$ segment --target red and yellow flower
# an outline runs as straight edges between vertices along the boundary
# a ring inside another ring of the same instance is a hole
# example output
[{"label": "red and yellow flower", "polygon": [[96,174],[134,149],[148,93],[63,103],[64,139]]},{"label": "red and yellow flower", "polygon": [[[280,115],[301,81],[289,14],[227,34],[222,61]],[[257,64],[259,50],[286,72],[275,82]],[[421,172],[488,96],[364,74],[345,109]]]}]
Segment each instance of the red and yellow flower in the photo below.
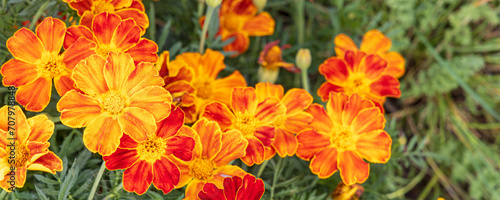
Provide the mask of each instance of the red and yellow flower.
[{"label": "red and yellow flower", "polygon": [[247,174],[242,178],[238,176],[228,177],[224,179],[223,187],[222,189],[218,188],[215,184],[211,183],[205,184],[202,191],[197,196],[202,200],[260,200],[264,193],[265,189],[263,179],[257,178],[250,174]]},{"label": "red and yellow flower", "polygon": [[298,143],[295,134],[306,129],[311,128],[309,124],[313,121],[313,116],[310,114],[303,111],[311,105],[313,101],[313,97],[303,89],[299,89],[295,88],[290,90],[285,94],[282,86],[281,85],[266,83],[257,83],[255,88],[259,102],[263,102],[267,97],[273,97],[280,100],[285,105],[286,109],[285,115],[278,117],[272,124],[275,128],[275,134],[272,146],[280,157],[293,156],[297,149]]},{"label": "red and yellow flower", "polygon": [[[27,119],[19,106],[12,107],[4,106],[0,110],[0,187],[8,192],[13,191],[15,187],[22,188],[25,183],[27,170],[31,170],[42,171],[54,174],[58,171],[62,171],[63,168],[61,159],[47,148],[51,145],[48,141],[52,135],[55,127],[54,123],[48,119],[46,115],[40,115]],[[9,125],[12,119],[7,118],[14,118],[15,123],[14,127]]]},{"label": "red and yellow flower", "polygon": [[[231,94],[232,88],[239,87],[246,87],[247,85],[246,81],[242,74],[238,71],[235,71],[230,75],[224,78],[217,79],[219,72],[225,69],[224,58],[223,54],[217,51],[207,49],[204,54],[187,52],[177,56],[175,60],[177,62],[184,62],[194,73],[190,83],[195,89],[195,96],[194,105],[189,107],[184,107],[183,109],[186,114],[186,122],[191,123],[195,122],[202,108],[208,103],[214,101],[218,101],[228,105],[230,103],[228,98]],[[178,75],[179,76],[187,76],[188,71],[183,71],[186,72]]]},{"label": "red and yellow flower", "polygon": [[157,189],[162,190],[164,194],[168,193],[180,182],[181,173],[178,167],[173,161],[173,157],[185,161],[191,160],[195,143],[194,139],[183,134],[189,128],[183,127],[183,122],[184,114],[180,109],[172,105],[170,115],[166,118],[156,124],[158,128],[155,132],[148,135],[147,139],[141,142],[136,141],[128,135],[124,135],[117,150],[111,155],[103,157],[106,167],[111,170],[125,169],[123,176],[123,188],[127,191],[136,193],[140,195],[144,194],[148,189],[152,183]]},{"label": "red and yellow flower", "polygon": [[59,95],[63,95],[68,91],[74,88],[71,78],[71,71],[78,62],[93,54],[89,49],[93,47],[92,44],[88,44],[82,39],[75,39],[72,45],[68,45],[65,52],[61,53],[61,48],[65,37],[66,27],[65,23],[60,20],[49,17],[43,20],[37,27],[35,33],[24,27],[17,31],[12,37],[7,40],[6,45],[8,49],[14,57],[2,65],[1,72],[3,79],[3,85],[19,87],[16,94],[16,100],[28,110],[38,112],[43,111],[51,100],[52,80]]},{"label": "red and yellow flower", "polygon": [[326,110],[319,104],[312,104],[307,111],[313,115],[315,119],[312,124],[316,128],[312,130],[301,131],[297,136],[299,145],[296,153],[299,158],[310,161],[310,168],[313,173],[318,175],[322,179],[327,178],[334,174],[336,171],[340,171],[340,175],[343,181],[347,185],[352,185],[356,183],[362,183],[366,181],[369,175],[369,164],[362,160],[364,159],[373,163],[385,163],[390,159],[392,139],[384,129],[385,123],[385,119],[383,113],[370,101],[361,97],[356,94],[350,96],[343,93],[331,93]]},{"label": "red and yellow flower", "polygon": [[[220,26],[218,35],[221,35],[222,40],[226,40],[235,37],[234,41],[224,47],[224,51],[234,51],[238,52],[232,56],[236,56],[245,52],[248,48],[250,41],[249,36],[265,36],[274,34],[275,21],[268,12],[262,12],[258,13],[258,8],[253,4],[252,0],[224,0],[221,5],[219,14]],[[199,20],[203,23],[205,17],[203,17]]]},{"label": "red and yellow flower", "polygon": [[66,33],[66,37],[64,41],[64,47],[67,48],[80,38],[86,38],[85,43],[93,52],[102,56],[106,57],[109,52],[123,52],[129,54],[133,59],[135,63],[145,62],[156,63],[158,59],[157,50],[158,52],[158,47],[156,43],[146,38],[141,38],[141,28],[131,19],[123,19],[118,15],[105,12],[106,13],[97,14],[94,18],[92,25],[88,28],[82,25],[69,27]]},{"label": "red and yellow flower", "polygon": [[389,52],[392,45],[391,40],[378,30],[374,29],[367,32],[364,36],[359,49],[351,38],[344,34],[340,34],[336,36],[334,40],[335,46],[335,51],[338,58],[343,58],[346,52],[349,51],[357,52],[359,51],[363,52],[367,54],[374,54],[379,56],[388,62],[387,67],[384,72],[384,74],[390,75],[396,78],[403,76],[405,72],[405,59],[398,53],[393,51]]},{"label": "red and yellow flower", "polygon": [[65,94],[57,104],[57,109],[61,114],[61,123],[73,128],[87,127],[83,135],[83,141],[86,147],[92,152],[97,152],[104,156],[109,155],[116,150],[124,133],[138,142],[146,141],[148,133],[153,133],[157,127],[155,123],[167,117],[170,112],[171,95],[162,87],[164,83],[151,63],[143,62],[135,66],[131,56],[124,53],[110,52],[106,60],[99,55],[93,55],[76,65],[72,75],[75,84],[83,93],[73,90]]},{"label": "red and yellow flower", "polygon": [[278,46],[279,40],[269,43],[265,46],[263,51],[261,51],[259,57],[258,62],[261,66],[258,71],[259,81],[262,82],[269,82],[274,83],[278,76],[280,67],[284,68],[289,71],[295,73],[299,73],[301,70],[294,65],[295,64],[284,62],[282,58],[282,50],[291,47],[288,45]]},{"label": "red and yellow flower", "polygon": [[97,15],[105,12],[109,13],[113,13],[119,16],[124,19],[133,19],[141,29],[142,35],[149,26],[149,21],[147,16],[142,1],[136,0],[62,0],[65,2],[74,10],[76,10],[79,17],[81,17],[80,24],[89,28],[93,26],[93,18]]},{"label": "red and yellow flower", "polygon": [[245,88],[234,88],[231,95],[230,104],[230,108],[225,104],[218,102],[214,102],[207,104],[202,112],[201,117],[206,117],[207,119],[216,121],[224,131],[227,131],[235,129],[240,131],[248,141],[248,145],[245,156],[240,159],[245,163],[250,166],[254,164],[261,164],[264,160],[272,158],[268,154],[273,153],[265,149],[269,148],[274,141],[275,132],[275,128],[272,123],[277,119],[284,116],[286,112],[286,106],[281,103],[279,99],[272,97],[265,98],[262,102],[258,101],[256,91],[251,87]]},{"label": "red and yellow flower", "polygon": [[347,51],[344,56],[344,58],[333,57],[326,60],[319,66],[319,72],[324,75],[327,81],[321,85],[317,92],[323,101],[326,101],[329,97],[330,92],[345,93],[348,95],[355,94],[355,93],[372,101],[383,110],[381,105],[384,103],[386,97],[394,97],[399,98],[401,94],[399,81],[394,77],[390,75],[384,74],[387,66],[387,61],[376,55],[368,55],[362,52],[357,52]]},{"label": "red and yellow flower", "polygon": [[237,159],[245,155],[245,150],[248,144],[248,142],[238,130],[231,130],[224,133],[216,122],[201,118],[191,128],[185,127],[186,131],[183,133],[194,138],[196,142],[193,152],[193,159],[187,162],[176,159],[176,163],[181,171],[181,176],[180,181],[177,187],[182,187],[187,184],[185,195],[185,200],[191,199],[196,200],[199,192],[201,191],[205,183],[212,183],[222,188],[224,177],[231,176],[243,176],[247,173],[237,166],[232,165],[228,165],[232,160]]}]

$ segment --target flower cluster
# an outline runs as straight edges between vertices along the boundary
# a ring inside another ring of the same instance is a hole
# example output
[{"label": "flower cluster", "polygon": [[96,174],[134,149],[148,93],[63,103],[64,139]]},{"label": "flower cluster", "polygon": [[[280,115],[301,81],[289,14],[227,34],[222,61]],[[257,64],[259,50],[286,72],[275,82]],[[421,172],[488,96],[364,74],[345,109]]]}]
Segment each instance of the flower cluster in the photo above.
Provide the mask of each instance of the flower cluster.
[{"label": "flower cluster", "polygon": [[[166,194],[177,188],[185,187],[185,199],[260,199],[264,192],[264,182],[231,162],[238,159],[248,166],[261,164],[277,155],[282,158],[295,155],[310,162],[311,172],[322,178],[328,178],[338,170],[346,186],[364,182],[369,176],[369,164],[362,159],[375,163],[386,163],[390,158],[392,140],[384,129],[385,119],[382,105],[387,97],[400,97],[398,78],[404,74],[404,60],[398,53],[388,52],[392,42],[377,30],[367,32],[359,50],[346,35],[338,35],[335,40],[337,56],[328,59],[319,66],[319,71],[328,80],[316,91],[323,101],[327,101],[326,108],[313,102],[313,96],[305,89],[293,88],[286,91],[280,84],[274,84],[280,67],[297,73],[308,68],[311,62],[309,50],[301,50],[296,65],[283,61],[282,50],[290,46],[278,46],[279,40],[268,44],[261,53],[257,62],[266,70],[276,74],[252,87],[248,86],[244,76],[237,70],[225,77],[218,76],[226,67],[223,53],[207,48],[204,53],[184,52],[171,60],[168,50],[158,55],[158,45],[153,41],[142,37],[150,23],[140,0],[63,0],[81,16],[79,25],[67,27],[63,21],[49,17],[41,21],[34,32],[22,27],[7,42],[7,47],[14,57],[2,65],[3,85],[17,87],[16,99],[27,111],[42,112],[51,100],[53,82],[60,97],[56,106],[62,124],[72,128],[84,128],[83,143],[88,150],[101,155],[108,170],[123,170],[123,189],[141,195],[147,192],[151,184]],[[26,120],[19,106],[14,110],[18,120],[15,164],[9,164],[7,159],[0,160],[0,170],[4,171],[0,186],[5,190],[9,187],[7,173],[13,165],[18,176],[14,187],[23,187],[27,169],[54,173],[62,170],[61,159],[47,149],[55,125],[46,116],[40,115]],[[235,38],[223,50],[237,52],[236,56],[246,52],[250,42],[249,36],[264,36],[273,34],[275,22],[269,13],[261,11],[249,0],[224,0],[220,6],[219,18],[220,28],[218,34],[224,40]],[[0,134],[7,135],[7,106],[0,110]],[[0,142],[0,157],[6,158],[9,141],[2,135]]]}]

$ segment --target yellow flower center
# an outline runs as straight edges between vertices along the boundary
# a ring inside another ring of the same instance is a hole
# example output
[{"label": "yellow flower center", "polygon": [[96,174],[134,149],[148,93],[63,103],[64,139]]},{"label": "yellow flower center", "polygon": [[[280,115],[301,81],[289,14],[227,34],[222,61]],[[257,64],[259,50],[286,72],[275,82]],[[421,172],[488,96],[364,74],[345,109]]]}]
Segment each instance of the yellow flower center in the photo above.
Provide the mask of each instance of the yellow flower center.
[{"label": "yellow flower center", "polygon": [[212,174],[214,170],[214,162],[208,159],[199,158],[195,158],[191,163],[189,166],[190,170],[190,173],[196,178],[200,180],[204,180],[210,177]]},{"label": "yellow flower center", "polygon": [[96,15],[105,12],[113,13],[115,10],[114,5],[109,2],[107,2],[104,0],[96,1],[94,1],[92,6],[91,9],[93,14]]},{"label": "yellow flower center", "polygon": [[161,156],[165,153],[166,143],[162,138],[152,135],[145,141],[138,144],[137,151],[137,152],[140,157],[140,159],[152,163],[157,160],[161,159]]},{"label": "yellow flower center", "polygon": [[16,144],[16,149],[15,162],[13,165],[17,168],[24,167],[30,156],[29,149],[28,151],[27,147],[23,145],[19,145],[17,141]]},{"label": "yellow flower center", "polygon": [[105,58],[107,57],[109,52],[112,51],[117,51],[117,50],[112,48],[108,45],[102,45],[102,44],[98,46],[95,51],[96,51],[97,54],[103,56]]},{"label": "yellow flower center", "polygon": [[363,94],[367,94],[370,90],[369,85],[370,83],[365,79],[363,74],[358,74],[360,73],[356,74],[351,74],[346,83],[344,86],[344,89],[346,93],[350,95],[356,93],[363,95]]},{"label": "yellow flower center", "polygon": [[331,140],[332,144],[339,150],[354,150],[356,149],[355,144],[355,136],[350,126],[339,126],[333,130]]},{"label": "yellow flower center", "polygon": [[253,113],[245,112],[247,113],[237,113],[236,116],[236,121],[234,125],[236,127],[234,128],[238,130],[244,135],[250,135],[254,133],[259,121],[256,119],[255,118]]},{"label": "yellow flower center", "polygon": [[58,75],[62,72],[64,71],[65,67],[61,56],[57,54],[44,54],[41,59],[41,61],[37,68],[39,72],[41,72],[42,76],[51,79]]},{"label": "yellow flower center", "polygon": [[212,81],[208,80],[199,80],[194,83],[194,87],[196,88],[197,96],[204,99],[210,99],[212,95],[213,85]]},{"label": "yellow flower center", "polygon": [[119,92],[115,91],[109,91],[101,96],[101,98],[99,98],[103,108],[107,111],[113,114],[117,114],[121,112],[125,106],[125,100],[121,94]]},{"label": "yellow flower center", "polygon": [[222,26],[223,24],[224,29],[232,33],[237,32],[242,29],[243,25],[243,23],[247,20],[243,17],[236,15],[228,15],[223,18]]}]

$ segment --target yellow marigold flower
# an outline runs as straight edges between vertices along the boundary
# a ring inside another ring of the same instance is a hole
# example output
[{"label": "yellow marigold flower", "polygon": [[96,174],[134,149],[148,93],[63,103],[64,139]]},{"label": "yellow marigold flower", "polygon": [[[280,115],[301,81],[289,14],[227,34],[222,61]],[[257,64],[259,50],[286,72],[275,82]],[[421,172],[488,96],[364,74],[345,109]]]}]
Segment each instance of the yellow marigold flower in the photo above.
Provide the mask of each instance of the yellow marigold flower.
[{"label": "yellow marigold flower", "polygon": [[[46,115],[40,115],[27,119],[19,106],[12,107],[4,106],[0,109],[0,187],[8,192],[14,191],[15,187],[22,188],[25,183],[27,170],[31,170],[42,171],[54,174],[58,171],[62,171],[63,168],[61,159],[53,152],[48,150],[50,144],[48,141],[52,135],[54,130],[54,123],[48,119]],[[12,121],[16,123],[12,126]]]},{"label": "yellow marigold flower", "polygon": [[171,111],[170,104],[172,100],[171,95],[162,87],[164,83],[151,63],[143,62],[135,66],[131,56],[124,53],[110,52],[106,60],[98,55],[93,55],[78,64],[73,71],[72,77],[77,87],[84,93],[72,90],[62,97],[57,105],[57,109],[61,114],[61,123],[73,128],[86,127],[83,136],[83,141],[86,147],[92,152],[97,152],[104,156],[109,155],[116,150],[124,133],[138,142],[146,141],[148,133],[153,133],[157,128],[155,123],[167,117]]}]

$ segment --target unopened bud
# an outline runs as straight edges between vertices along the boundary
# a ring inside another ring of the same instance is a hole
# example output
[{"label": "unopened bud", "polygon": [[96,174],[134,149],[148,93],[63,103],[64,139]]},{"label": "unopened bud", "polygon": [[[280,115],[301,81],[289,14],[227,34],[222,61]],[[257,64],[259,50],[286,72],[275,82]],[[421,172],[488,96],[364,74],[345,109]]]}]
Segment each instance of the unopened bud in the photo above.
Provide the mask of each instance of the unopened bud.
[{"label": "unopened bud", "polygon": [[267,0],[253,0],[253,4],[258,8],[259,12],[263,11],[267,3]]},{"label": "unopened bud", "polygon": [[311,54],[309,49],[302,48],[301,50],[300,48],[296,56],[296,66],[297,66],[302,70],[306,70],[310,67],[311,63]]},{"label": "unopened bud", "polygon": [[220,5],[222,1],[223,0],[206,0],[206,4],[209,6],[214,8]]},{"label": "unopened bud", "polygon": [[269,82],[274,84],[277,80],[279,73],[279,68],[273,69],[269,69],[262,66],[260,66],[258,70],[258,78],[259,82]]}]

